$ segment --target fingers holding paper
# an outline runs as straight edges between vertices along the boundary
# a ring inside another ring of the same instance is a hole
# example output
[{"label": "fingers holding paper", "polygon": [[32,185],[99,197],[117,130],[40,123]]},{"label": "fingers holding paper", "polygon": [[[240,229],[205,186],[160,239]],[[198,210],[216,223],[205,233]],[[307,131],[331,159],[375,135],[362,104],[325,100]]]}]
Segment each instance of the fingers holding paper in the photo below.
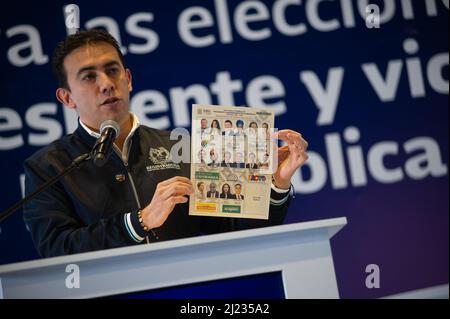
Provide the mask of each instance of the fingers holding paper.
[{"label": "fingers holding paper", "polygon": [[288,129],[277,131],[271,136],[274,138],[279,139],[287,143],[285,146],[278,148],[278,166],[276,171],[273,175],[275,186],[284,189],[290,188],[291,183],[291,179],[296,170],[305,163],[308,158],[307,152],[308,143],[299,132]]}]

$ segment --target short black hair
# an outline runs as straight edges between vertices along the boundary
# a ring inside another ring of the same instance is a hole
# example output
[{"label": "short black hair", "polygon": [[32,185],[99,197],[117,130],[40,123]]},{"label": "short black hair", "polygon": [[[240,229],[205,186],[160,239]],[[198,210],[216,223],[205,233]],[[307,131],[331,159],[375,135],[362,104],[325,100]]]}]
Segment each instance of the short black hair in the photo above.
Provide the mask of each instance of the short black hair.
[{"label": "short black hair", "polygon": [[68,36],[62,41],[58,43],[53,53],[52,62],[53,71],[58,81],[59,87],[70,89],[68,84],[66,72],[64,68],[64,60],[66,56],[76,49],[85,45],[101,42],[104,42],[109,44],[115,48],[122,64],[124,68],[125,66],[124,58],[120,50],[120,46],[114,37],[105,30],[97,29],[92,29],[88,30],[82,30]]}]

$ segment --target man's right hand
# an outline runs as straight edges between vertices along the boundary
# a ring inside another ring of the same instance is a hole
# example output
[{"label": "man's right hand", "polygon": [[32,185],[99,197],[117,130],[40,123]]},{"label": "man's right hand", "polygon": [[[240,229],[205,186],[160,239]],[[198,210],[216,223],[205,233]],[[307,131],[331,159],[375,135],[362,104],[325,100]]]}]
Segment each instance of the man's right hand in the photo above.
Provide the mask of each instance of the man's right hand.
[{"label": "man's right hand", "polygon": [[158,184],[152,200],[149,205],[142,210],[142,215],[144,224],[151,229],[159,227],[165,222],[169,215],[173,210],[176,204],[182,203],[186,203],[189,199],[185,196],[193,193],[193,187],[191,182],[188,178],[177,176],[159,183]]}]

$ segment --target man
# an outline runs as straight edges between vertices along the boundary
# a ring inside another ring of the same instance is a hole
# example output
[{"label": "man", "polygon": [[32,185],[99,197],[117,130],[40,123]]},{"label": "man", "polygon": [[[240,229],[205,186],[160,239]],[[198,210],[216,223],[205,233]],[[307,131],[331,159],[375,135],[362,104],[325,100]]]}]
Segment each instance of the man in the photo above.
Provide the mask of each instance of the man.
[{"label": "man", "polygon": [[203,148],[199,151],[198,152],[198,158],[197,163],[201,164],[205,164],[206,152]]},{"label": "man", "polygon": [[252,152],[248,154],[248,163],[246,164],[246,168],[254,169],[258,169],[258,164],[256,162],[256,154]]},{"label": "man", "polygon": [[227,167],[231,168],[236,167],[235,163],[233,163],[231,157],[232,157],[231,152],[227,151],[225,152],[224,153],[224,159],[221,163],[222,168],[223,167]]},{"label": "man", "polygon": [[236,152],[235,157],[235,161],[234,166],[237,168],[245,168],[245,163],[243,161],[243,154],[240,152]]},{"label": "man", "polygon": [[207,193],[207,197],[210,198],[219,198],[219,192],[215,189],[217,189],[217,186],[215,182],[211,182],[209,186],[209,190],[210,189]]},{"label": "man", "polygon": [[268,169],[269,167],[269,155],[268,153],[264,153],[263,156],[262,161],[258,164],[259,168],[264,169]]},{"label": "man", "polygon": [[178,164],[171,162],[169,157],[154,157],[155,153],[162,154],[179,141],[170,141],[170,132],[162,131],[140,125],[136,116],[129,111],[132,86],[132,72],[125,67],[124,59],[114,38],[102,30],[82,31],[68,37],[57,46],[53,59],[54,70],[59,81],[56,97],[66,107],[76,110],[79,116],[79,125],[74,133],[65,136],[38,151],[24,163],[26,195],[33,192],[47,180],[59,173],[80,155],[90,152],[99,136],[100,124],[106,120],[115,120],[120,126],[120,134],[115,140],[113,152],[104,166],[96,168],[92,161],[87,162],[47,190],[36,197],[24,207],[24,218],[39,254],[46,257],[104,249],[219,232],[281,224],[288,209],[290,180],[296,169],[308,158],[305,152],[307,145],[298,133],[288,130],[281,131],[274,137],[284,140],[288,145],[279,149],[280,166],[274,177],[271,196],[270,217],[267,221],[188,216],[187,195],[193,194],[193,186],[189,178],[189,165],[185,163]]},{"label": "man", "polygon": [[217,153],[214,149],[211,149],[209,153],[210,157],[210,163],[209,161],[208,166],[213,167],[219,167],[220,165],[220,164]]},{"label": "man", "polygon": [[244,198],[245,197],[241,194],[242,188],[241,184],[235,184],[234,188],[235,192],[234,197],[236,200],[243,200]]},{"label": "man", "polygon": [[227,136],[234,136],[233,126],[231,121],[229,120],[225,120],[224,125],[224,132],[223,130],[222,135]]},{"label": "man", "polygon": [[202,139],[204,135],[206,135],[210,134],[210,129],[208,127],[208,120],[204,118],[200,120],[200,136]]},{"label": "man", "polygon": [[243,120],[240,120],[240,119],[236,121],[236,130],[234,134],[234,136],[239,136],[244,137],[246,136],[244,128],[244,124]]}]

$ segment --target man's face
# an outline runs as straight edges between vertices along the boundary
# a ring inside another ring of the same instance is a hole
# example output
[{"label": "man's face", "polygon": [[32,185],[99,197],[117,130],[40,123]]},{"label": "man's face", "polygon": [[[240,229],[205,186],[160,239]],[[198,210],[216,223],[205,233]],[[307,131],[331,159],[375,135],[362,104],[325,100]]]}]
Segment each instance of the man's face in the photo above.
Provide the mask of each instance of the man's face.
[{"label": "man's face", "polygon": [[235,188],[235,193],[238,195],[242,194],[241,193],[241,186],[240,185],[236,185]]},{"label": "man's face", "polygon": [[209,187],[211,192],[215,192],[216,188],[216,185],[212,183],[209,185]]},{"label": "man's face", "polygon": [[232,128],[232,124],[231,123],[227,121],[227,122],[224,123],[225,130],[226,129],[231,129]]},{"label": "man's face", "polygon": [[78,113],[82,122],[92,129],[98,130],[102,122],[109,119],[116,121],[120,125],[124,124],[129,118],[129,94],[132,89],[131,78],[131,74],[128,69],[124,69],[117,52],[114,47],[107,43],[103,42],[99,42],[77,48],[65,57],[63,65],[67,76],[68,85],[70,90],[62,89],[58,89],[57,94],[58,99],[67,106],[76,110]]},{"label": "man's face", "polygon": [[207,120],[206,119],[202,119],[201,122],[201,129],[206,129],[207,127]]}]

